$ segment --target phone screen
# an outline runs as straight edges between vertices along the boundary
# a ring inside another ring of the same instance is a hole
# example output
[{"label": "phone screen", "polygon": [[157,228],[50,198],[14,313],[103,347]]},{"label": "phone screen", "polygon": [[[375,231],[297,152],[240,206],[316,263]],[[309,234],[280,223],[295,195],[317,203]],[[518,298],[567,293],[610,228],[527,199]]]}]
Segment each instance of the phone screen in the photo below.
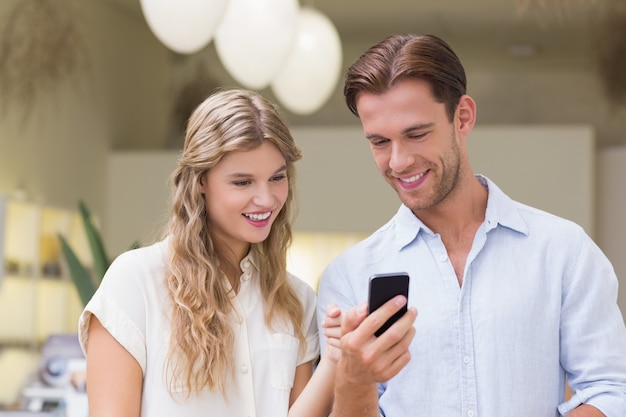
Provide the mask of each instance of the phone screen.
[{"label": "phone screen", "polygon": [[[409,275],[404,272],[398,272],[394,273],[378,274],[370,276],[369,287],[369,297],[368,306],[369,314],[397,295],[404,295],[408,301],[409,279]],[[376,331],[375,335],[379,336],[407,312],[407,305],[406,305],[391,317]]]}]

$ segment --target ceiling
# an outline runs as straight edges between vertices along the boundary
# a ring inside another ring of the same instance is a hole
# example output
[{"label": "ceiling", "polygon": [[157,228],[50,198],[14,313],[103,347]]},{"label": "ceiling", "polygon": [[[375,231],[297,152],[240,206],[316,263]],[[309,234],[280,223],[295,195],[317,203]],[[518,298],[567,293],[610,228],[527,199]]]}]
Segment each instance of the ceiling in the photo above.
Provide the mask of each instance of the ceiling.
[{"label": "ceiling", "polygon": [[[600,13],[602,3],[621,0],[403,0],[372,0],[365,2],[361,0],[300,0],[300,5],[313,7],[326,15],[334,24],[344,42],[366,47],[391,34],[404,32],[437,34],[453,45],[475,45],[470,49],[483,55],[505,55],[510,44],[531,43],[542,55],[544,61],[574,62],[578,65],[583,64],[584,58],[581,54],[581,47],[588,44],[588,30],[594,16]],[[107,0],[121,6],[137,16],[142,17],[140,0]]]},{"label": "ceiling", "polygon": [[[626,105],[614,106],[607,104],[602,92],[603,87],[596,76],[595,37],[607,4],[624,0],[377,0],[365,2],[361,0],[300,0],[300,4],[311,6],[323,13],[334,23],[342,40],[345,65],[349,64],[368,47],[390,34],[407,32],[418,33],[431,33],[441,36],[453,46],[468,70],[469,90],[471,95],[473,78],[479,99],[479,122],[494,123],[587,123],[597,128],[598,145],[626,144],[621,121],[626,119]],[[308,116],[287,115],[291,124],[336,124],[354,123],[354,119],[342,103],[340,86],[327,105],[315,114]],[[531,74],[564,73],[568,75],[547,81],[536,75],[533,82],[509,82],[512,78],[494,76],[498,71],[517,72]],[[107,0],[122,6],[142,18],[139,0]],[[504,90],[510,90],[514,100],[527,102],[514,104],[508,114],[502,114],[500,102],[506,99]],[[501,86],[481,87],[481,77]],[[542,83],[552,85],[552,89],[543,90]],[[575,89],[585,89],[574,94]],[[542,99],[546,104],[538,104]]]},{"label": "ceiling", "polygon": [[368,2],[366,7],[359,0],[315,0],[315,7],[326,13],[336,25],[342,36],[348,39],[362,39],[369,44],[389,34],[404,32],[435,33],[453,42],[480,42],[482,48],[490,49],[495,48],[502,53],[502,47],[515,42],[534,42],[548,50],[567,44],[573,44],[567,39],[582,39],[583,35],[578,29],[587,21],[590,9],[585,0],[564,0],[571,5],[561,11],[557,7],[544,9],[533,3],[559,3],[563,0],[533,0],[421,0],[411,1],[403,0],[389,0]]}]

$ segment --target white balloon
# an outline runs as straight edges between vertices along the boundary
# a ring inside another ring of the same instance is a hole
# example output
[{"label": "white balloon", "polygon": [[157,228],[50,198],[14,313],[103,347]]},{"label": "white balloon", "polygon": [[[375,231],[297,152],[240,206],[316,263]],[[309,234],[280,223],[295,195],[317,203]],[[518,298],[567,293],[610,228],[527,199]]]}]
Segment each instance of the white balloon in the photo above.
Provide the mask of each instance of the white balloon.
[{"label": "white balloon", "polygon": [[226,10],[227,0],[140,0],[142,11],[150,29],[161,42],[170,49],[178,53],[189,54],[199,51],[210,42]]},{"label": "white balloon", "polygon": [[313,113],[321,108],[331,95],[337,83],[340,74],[342,63],[342,50],[341,41],[337,31],[331,21],[324,15],[314,9],[301,8],[296,43],[286,63],[271,84],[272,90],[280,102],[288,109],[294,113],[304,115]]},{"label": "white balloon", "polygon": [[297,26],[299,6],[297,0],[229,0],[229,5],[215,35],[215,44],[217,53],[222,63],[231,76],[238,82],[247,88],[260,89],[267,87],[284,63],[293,46]]}]

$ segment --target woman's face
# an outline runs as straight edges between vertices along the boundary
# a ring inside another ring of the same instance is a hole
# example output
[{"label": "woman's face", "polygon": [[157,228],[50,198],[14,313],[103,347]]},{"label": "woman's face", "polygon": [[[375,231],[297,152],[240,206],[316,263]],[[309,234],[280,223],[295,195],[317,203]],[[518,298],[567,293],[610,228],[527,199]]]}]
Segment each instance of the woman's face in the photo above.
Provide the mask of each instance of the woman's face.
[{"label": "woman's face", "polygon": [[217,165],[210,170],[203,179],[202,184],[210,227],[220,244],[225,244],[241,259],[247,254],[250,243],[259,243],[267,238],[273,223],[286,201],[289,189],[285,159],[277,147],[268,141],[264,141],[261,146],[249,151],[237,151],[226,154]]}]

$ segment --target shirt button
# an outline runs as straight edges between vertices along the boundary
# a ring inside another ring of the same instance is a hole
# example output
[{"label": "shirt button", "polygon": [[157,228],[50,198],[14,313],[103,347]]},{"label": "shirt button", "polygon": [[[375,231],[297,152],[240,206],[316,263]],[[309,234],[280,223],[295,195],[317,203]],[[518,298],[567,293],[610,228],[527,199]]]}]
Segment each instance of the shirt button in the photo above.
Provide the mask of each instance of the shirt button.
[{"label": "shirt button", "polygon": [[475,413],[473,410],[469,410],[467,413],[467,416],[470,417],[474,417]]},{"label": "shirt button", "polygon": [[241,276],[242,281],[246,282],[250,280],[250,275],[248,273],[244,273],[242,277]]},{"label": "shirt button", "polygon": [[439,256],[439,258],[441,262],[444,262],[448,260],[448,259],[447,255],[443,254]]},{"label": "shirt button", "polygon": [[463,359],[463,361],[466,365],[467,364],[470,362],[470,358],[467,356],[466,355]]},{"label": "shirt button", "polygon": [[240,369],[241,369],[241,373],[245,373],[244,374],[248,372],[248,368],[247,365],[243,364],[245,365],[242,365]]}]

